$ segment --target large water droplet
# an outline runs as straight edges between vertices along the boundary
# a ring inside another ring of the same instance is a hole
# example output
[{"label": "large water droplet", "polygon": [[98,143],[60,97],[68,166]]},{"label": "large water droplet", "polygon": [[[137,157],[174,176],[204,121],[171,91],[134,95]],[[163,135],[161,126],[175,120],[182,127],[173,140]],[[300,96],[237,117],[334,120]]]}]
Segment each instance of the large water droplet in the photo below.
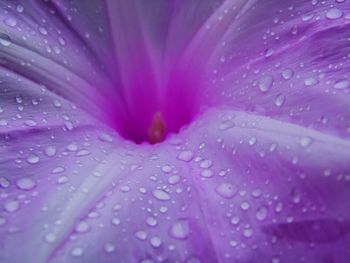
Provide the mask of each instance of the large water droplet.
[{"label": "large water droplet", "polygon": [[270,76],[262,76],[264,77],[260,78],[259,83],[259,89],[263,92],[267,92],[272,86],[273,82],[273,78]]},{"label": "large water droplet", "polygon": [[80,257],[82,256],[84,252],[82,248],[78,247],[77,247],[71,250],[71,256],[76,257]]},{"label": "large water droplet", "polygon": [[341,17],[342,17],[343,13],[340,9],[336,8],[332,8],[328,10],[326,14],[326,16],[327,18],[332,20],[337,19]]},{"label": "large water droplet", "polygon": [[16,181],[16,183],[17,187],[22,190],[32,190],[36,185],[34,181],[30,178],[21,178]]},{"label": "large water droplet", "polygon": [[238,189],[237,187],[229,183],[221,183],[216,189],[216,191],[221,197],[229,199],[231,198],[237,193]]},{"label": "large water droplet", "polygon": [[312,144],[313,140],[311,137],[305,136],[304,138],[303,136],[300,140],[300,144],[303,148],[307,148],[308,147]]},{"label": "large water droplet", "polygon": [[5,18],[4,21],[5,24],[11,27],[14,27],[18,24],[17,23],[16,19],[12,17],[7,17],[9,18]]},{"label": "large water droplet", "polygon": [[27,158],[27,162],[30,164],[37,164],[40,160],[40,158],[36,155],[31,155]]},{"label": "large water droplet", "polygon": [[337,82],[336,82],[334,86],[332,86],[336,89],[346,89],[350,87],[350,81],[346,80],[341,80]]},{"label": "large water droplet", "polygon": [[177,159],[187,162],[191,161],[192,160],[194,155],[192,151],[186,150],[187,151],[182,151],[177,157]]},{"label": "large water droplet", "polygon": [[20,205],[18,201],[16,200],[9,200],[11,201],[7,201],[4,206],[4,209],[8,212],[12,213],[17,211],[18,210]]},{"label": "large water droplet", "polygon": [[159,200],[164,201],[170,200],[170,195],[166,192],[163,190],[157,189],[153,191],[153,196]]},{"label": "large water droplet", "polygon": [[187,238],[189,234],[190,230],[188,221],[184,219],[176,222],[172,225],[169,231],[170,236],[174,238],[174,239],[178,239],[183,240]]},{"label": "large water droplet", "polygon": [[282,71],[282,75],[284,79],[288,80],[292,78],[294,73],[291,69],[286,69]]},{"label": "large water droplet", "polygon": [[10,46],[12,42],[11,41],[10,37],[7,35],[3,33],[0,33],[0,43],[1,45],[6,47]]}]

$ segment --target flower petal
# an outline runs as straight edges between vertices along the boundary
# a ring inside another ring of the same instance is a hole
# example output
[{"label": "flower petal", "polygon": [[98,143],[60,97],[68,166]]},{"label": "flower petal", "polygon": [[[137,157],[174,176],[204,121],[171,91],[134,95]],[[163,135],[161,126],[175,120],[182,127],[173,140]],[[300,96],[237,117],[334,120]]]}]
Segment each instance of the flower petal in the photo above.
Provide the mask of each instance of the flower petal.
[{"label": "flower petal", "polygon": [[192,172],[189,176],[198,192],[197,199],[201,206],[219,262],[347,262],[350,255],[346,244],[350,239],[350,214],[347,203],[350,193],[350,146],[349,142],[292,124],[237,111],[225,110],[212,110],[180,136],[186,141],[177,147],[184,154],[185,150],[193,153],[190,165]]},{"label": "flower petal", "polygon": [[[207,112],[181,134],[155,147],[143,146],[136,148],[125,145],[107,145],[97,141],[93,132],[86,139],[92,154],[74,162],[70,153],[56,155],[62,158],[56,165],[65,167],[66,171],[62,173],[71,179],[64,185],[52,188],[55,184],[54,173],[41,182],[48,190],[38,188],[30,203],[20,198],[21,206],[15,213],[31,211],[34,216],[29,222],[16,221],[11,216],[6,222],[27,231],[11,236],[6,232],[6,243],[9,248],[28,238],[37,240],[33,244],[42,246],[41,254],[36,253],[37,263],[49,258],[51,262],[111,262],[117,260],[124,262],[150,262],[154,261],[183,262],[272,262],[346,262],[350,255],[346,245],[350,238],[350,216],[346,201],[349,197],[350,145],[346,141],[295,125],[237,111],[222,109]],[[15,259],[31,255],[32,247],[27,245],[22,253],[11,254]],[[5,200],[14,200],[13,195]],[[6,217],[15,214],[6,212]]]},{"label": "flower petal", "polygon": [[[79,105],[91,114],[107,122],[114,118],[117,112],[124,113],[118,108],[122,105],[118,92],[114,87],[110,77],[106,72],[106,68],[109,68],[110,55],[103,52],[110,50],[111,42],[107,39],[110,37],[106,15],[104,7],[99,8],[102,12],[94,12],[99,5],[94,1],[89,1],[90,5],[79,4],[78,8],[72,1],[61,1],[57,5],[54,0],[41,3],[34,1],[2,1],[0,5],[1,14],[0,19],[0,53],[1,57],[0,64],[3,67],[42,85],[45,85],[47,89]],[[94,16],[94,26],[89,27],[89,31],[86,30],[84,21]],[[97,46],[106,45],[97,50]],[[117,103],[112,105],[111,100]]]},{"label": "flower petal", "polygon": [[252,111],[258,114],[292,122],[299,125],[305,126],[346,138],[350,137],[350,113],[348,109],[350,84],[349,75],[349,46],[350,6],[348,1],[299,1],[295,2],[268,0],[270,1],[259,1],[233,22],[222,35],[210,57],[207,71],[210,76],[206,75],[206,82],[203,86],[202,104],[226,104],[234,106],[241,110]]}]

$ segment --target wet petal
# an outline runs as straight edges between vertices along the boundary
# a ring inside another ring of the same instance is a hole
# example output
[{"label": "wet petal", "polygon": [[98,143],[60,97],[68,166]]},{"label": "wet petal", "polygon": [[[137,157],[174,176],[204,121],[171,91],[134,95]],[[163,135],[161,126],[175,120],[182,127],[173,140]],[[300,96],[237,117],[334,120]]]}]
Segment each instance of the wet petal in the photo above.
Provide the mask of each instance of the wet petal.
[{"label": "wet petal", "polygon": [[[106,51],[111,51],[111,44],[105,9],[97,3],[90,1],[90,5],[74,6],[74,2],[62,1],[58,4],[53,1],[48,1],[41,3],[34,1],[3,1],[0,5],[1,12],[0,21],[0,42],[1,66],[42,85],[45,85],[47,89],[65,98],[78,104],[91,114],[110,123],[109,116],[116,117],[116,113],[121,104],[117,91],[112,88],[110,77],[106,72],[106,68],[109,68],[110,54],[105,54]],[[87,32],[83,26],[88,17],[94,21],[94,26],[90,26]],[[115,100],[116,105],[111,106],[111,100]],[[95,13],[96,8],[101,11]],[[97,50],[97,45],[102,48]],[[103,104],[103,111],[100,110]],[[93,5],[94,10],[90,9]]]},{"label": "wet petal", "polygon": [[350,147],[349,142],[292,124],[237,111],[223,110],[211,110],[183,134],[183,142],[176,147],[179,153],[178,158],[192,152],[191,158],[186,160],[191,170],[190,179],[197,191],[197,200],[200,204],[219,262],[327,262],[346,262],[350,255],[346,245],[350,237],[350,215],[346,201],[349,197],[350,191],[349,173]]},{"label": "wet petal", "polygon": [[345,1],[298,1],[294,3],[270,0],[272,1],[258,1],[239,18],[235,20],[216,43],[216,47],[210,58],[209,66],[207,71],[210,75],[205,80],[211,84],[204,84],[202,103],[207,104],[228,104],[244,110],[305,126],[346,138],[350,136],[349,130],[350,117],[348,109],[349,99],[349,36],[349,20],[350,4]]}]

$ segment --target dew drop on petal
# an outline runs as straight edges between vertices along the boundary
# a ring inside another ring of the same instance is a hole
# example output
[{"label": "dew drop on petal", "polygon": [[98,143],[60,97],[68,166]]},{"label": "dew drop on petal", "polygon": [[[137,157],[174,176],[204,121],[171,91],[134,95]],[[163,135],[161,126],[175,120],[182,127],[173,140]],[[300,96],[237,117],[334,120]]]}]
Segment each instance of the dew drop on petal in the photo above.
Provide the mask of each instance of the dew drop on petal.
[{"label": "dew drop on petal", "polygon": [[4,21],[5,24],[11,27],[14,27],[18,24],[17,23],[16,19],[12,17],[7,17],[9,18],[5,18]]},{"label": "dew drop on petal", "polygon": [[244,228],[243,233],[244,237],[249,238],[253,236],[253,229],[249,228],[245,229]]},{"label": "dew drop on petal", "polygon": [[36,185],[34,181],[32,179],[28,178],[21,178],[16,181],[16,183],[17,187],[22,190],[32,190]]},{"label": "dew drop on petal", "polygon": [[101,133],[99,137],[100,140],[104,142],[111,142],[113,141],[113,137],[110,135],[106,133]]},{"label": "dew drop on petal", "polygon": [[12,42],[11,41],[11,40],[9,36],[3,33],[0,33],[0,44],[5,47],[6,47],[10,46]]},{"label": "dew drop on petal", "polygon": [[189,224],[187,220],[183,219],[176,222],[170,227],[169,233],[172,238],[182,240],[186,239],[188,236],[190,231]]},{"label": "dew drop on petal", "polygon": [[77,247],[71,250],[71,256],[76,257],[80,257],[82,256],[84,252],[82,248],[78,247]]},{"label": "dew drop on petal", "polygon": [[265,76],[261,78],[260,77],[259,84],[259,89],[263,92],[267,92],[272,86],[273,82],[273,78],[270,76]]},{"label": "dew drop on petal", "polygon": [[282,107],[286,99],[286,97],[284,95],[280,94],[275,98],[275,106],[280,107]]},{"label": "dew drop on petal", "polygon": [[56,235],[52,233],[48,233],[45,237],[45,241],[49,243],[53,243],[56,242],[57,237],[56,236]]},{"label": "dew drop on petal", "polygon": [[217,194],[224,198],[230,199],[230,198],[234,197],[238,190],[239,189],[235,186],[229,183],[221,183],[216,189]]},{"label": "dew drop on petal", "polygon": [[54,156],[55,155],[57,150],[56,149],[56,148],[52,146],[48,146],[47,148],[46,146],[45,153],[46,155],[50,157]]},{"label": "dew drop on petal", "polygon": [[0,187],[3,188],[8,188],[10,186],[10,182],[7,178],[3,177],[0,177]]},{"label": "dew drop on petal", "polygon": [[150,241],[151,245],[156,248],[160,247],[162,243],[162,239],[161,241],[160,237],[155,236],[151,238]]},{"label": "dew drop on petal", "polygon": [[144,231],[138,231],[135,233],[135,237],[139,239],[140,240],[145,240],[147,237],[147,233]]},{"label": "dew drop on petal", "polygon": [[75,231],[79,233],[83,233],[88,232],[90,228],[87,222],[83,221],[82,221],[76,226]]},{"label": "dew drop on petal", "polygon": [[164,201],[170,200],[170,195],[166,192],[163,190],[162,190],[157,189],[153,191],[153,196],[159,200]]},{"label": "dew drop on petal", "polygon": [[341,80],[337,82],[336,82],[334,86],[332,86],[336,89],[343,90],[341,89],[346,89],[350,87],[350,81],[346,80]]},{"label": "dew drop on petal", "polygon": [[293,70],[289,69],[286,69],[282,71],[282,75],[285,80],[288,80],[292,78],[294,74]]},{"label": "dew drop on petal", "polygon": [[307,77],[304,81],[305,86],[313,86],[317,84],[318,84],[318,80],[312,77],[308,78]]},{"label": "dew drop on petal", "polygon": [[109,242],[105,244],[104,247],[104,251],[107,253],[111,253],[115,251],[115,245],[111,243],[110,244]]},{"label": "dew drop on petal", "polygon": [[177,156],[177,160],[178,159],[182,161],[188,162],[192,160],[194,156],[193,152],[188,150],[184,151],[183,151]]},{"label": "dew drop on petal", "polygon": [[303,148],[307,148],[308,147],[312,144],[313,140],[311,137],[304,136],[306,137],[302,137],[300,140],[300,144]]},{"label": "dew drop on petal", "polygon": [[332,8],[328,10],[326,14],[326,16],[327,18],[332,20],[336,19],[340,19],[338,18],[342,17],[343,13],[340,9],[336,8]]},{"label": "dew drop on petal", "polygon": [[173,175],[172,177],[171,175],[168,179],[168,183],[172,185],[174,185],[178,183],[180,181],[180,177],[177,175]]},{"label": "dew drop on petal", "polygon": [[11,201],[7,201],[4,206],[5,210],[8,212],[13,213],[11,212],[15,212],[19,209],[19,205],[20,206],[18,201],[16,200],[9,200]]},{"label": "dew drop on petal", "polygon": [[235,127],[235,123],[231,120],[225,120],[221,122],[219,126],[219,129],[222,130],[227,130]]},{"label": "dew drop on petal", "polygon": [[22,13],[24,11],[24,7],[21,5],[17,5],[16,10],[18,13]]},{"label": "dew drop on petal", "polygon": [[37,164],[40,160],[41,159],[37,156],[35,155],[31,155],[27,158],[27,162],[30,164]]},{"label": "dew drop on petal", "polygon": [[240,218],[237,216],[233,216],[231,219],[231,224],[236,225],[238,225],[240,221]]},{"label": "dew drop on petal", "polygon": [[258,209],[256,213],[256,216],[257,220],[262,221],[266,219],[268,210],[267,209],[266,207],[262,207],[258,208]]},{"label": "dew drop on petal", "polygon": [[202,177],[209,178],[213,177],[214,175],[213,171],[210,170],[210,169],[206,169],[202,171],[201,174]]}]

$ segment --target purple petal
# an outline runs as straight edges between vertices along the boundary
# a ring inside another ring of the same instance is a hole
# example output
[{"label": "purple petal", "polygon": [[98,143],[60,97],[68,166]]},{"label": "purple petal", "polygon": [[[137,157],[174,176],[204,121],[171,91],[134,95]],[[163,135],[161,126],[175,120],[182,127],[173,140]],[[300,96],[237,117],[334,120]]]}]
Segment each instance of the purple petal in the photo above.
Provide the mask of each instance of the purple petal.
[{"label": "purple petal", "polygon": [[[245,111],[252,111],[260,115],[269,116],[343,137],[349,138],[350,111],[348,110],[350,81],[349,76],[349,21],[350,6],[348,2],[342,1],[329,2],[313,1],[300,1],[294,2],[269,0],[271,1],[259,1],[231,24],[216,43],[214,54],[211,56],[205,79],[209,84],[202,85],[206,97],[201,100],[203,104],[217,105],[228,104]],[[204,33],[199,42],[206,37]]]}]

